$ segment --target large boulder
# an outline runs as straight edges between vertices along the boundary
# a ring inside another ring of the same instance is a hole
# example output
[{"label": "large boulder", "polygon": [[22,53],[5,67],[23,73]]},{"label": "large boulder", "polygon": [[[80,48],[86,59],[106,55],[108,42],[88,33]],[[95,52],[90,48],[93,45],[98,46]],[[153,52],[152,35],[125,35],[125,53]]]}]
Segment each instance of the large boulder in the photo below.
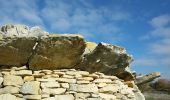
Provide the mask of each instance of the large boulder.
[{"label": "large boulder", "polygon": [[100,72],[104,73],[108,75],[115,75],[123,79],[128,80],[133,80],[133,76],[130,71],[127,70],[129,65],[132,60],[132,57],[128,54],[127,54],[125,49],[121,47],[104,43],[99,43],[93,51],[84,55],[84,59],[83,60],[77,67],[82,70],[85,70],[91,72]]},{"label": "large boulder", "polygon": [[47,33],[36,27],[30,29],[26,26],[22,25],[5,25],[0,28],[0,65],[9,66],[20,66],[25,65],[27,64],[30,57],[32,55],[33,49],[37,41],[38,37],[43,35],[47,34]]},{"label": "large boulder", "polygon": [[85,44],[84,40],[81,36],[77,35],[71,35],[65,34],[61,35],[53,34],[54,35],[42,36],[36,48],[35,53],[32,57],[29,62],[29,65],[30,69],[36,70],[41,69],[53,69],[68,68],[72,68],[80,62],[82,57],[81,56],[83,53],[85,49]]},{"label": "large boulder", "polygon": [[9,66],[19,66],[26,65],[29,59],[29,58],[32,54],[33,48],[37,40],[37,38],[33,37],[5,37],[4,39],[4,37],[0,39],[0,65]]},{"label": "large boulder", "polygon": [[15,36],[20,37],[40,37],[44,35],[48,35],[48,33],[44,31],[39,27],[37,26],[29,28],[29,27],[25,25],[15,24],[17,25],[8,24],[3,26],[2,26],[0,30],[1,34],[6,37],[11,37]]}]

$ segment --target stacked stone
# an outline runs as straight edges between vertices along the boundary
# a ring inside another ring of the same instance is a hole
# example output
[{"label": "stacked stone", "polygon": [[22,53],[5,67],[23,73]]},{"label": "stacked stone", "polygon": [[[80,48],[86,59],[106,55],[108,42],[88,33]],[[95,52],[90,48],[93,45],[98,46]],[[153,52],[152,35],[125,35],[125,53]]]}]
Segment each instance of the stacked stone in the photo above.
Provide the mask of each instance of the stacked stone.
[{"label": "stacked stone", "polygon": [[5,68],[1,67],[0,76],[0,86],[1,84],[0,93],[0,100],[26,100],[24,99],[33,100],[104,100],[137,100],[136,97],[136,93],[140,93],[137,89],[130,87],[127,86],[123,80],[118,79],[116,76],[107,76],[102,73],[97,72],[90,74],[86,71],[80,71],[73,69],[50,70],[40,70],[36,71],[28,70],[24,65],[23,67],[19,67]]}]

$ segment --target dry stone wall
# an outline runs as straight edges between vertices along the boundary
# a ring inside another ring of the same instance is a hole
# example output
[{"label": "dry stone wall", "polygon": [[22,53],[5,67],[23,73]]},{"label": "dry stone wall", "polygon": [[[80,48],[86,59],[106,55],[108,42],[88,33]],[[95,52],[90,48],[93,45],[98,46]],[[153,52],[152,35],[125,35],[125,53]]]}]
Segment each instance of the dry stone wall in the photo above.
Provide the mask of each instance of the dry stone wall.
[{"label": "dry stone wall", "polygon": [[[0,100],[104,100],[143,100],[142,94],[140,92],[136,87],[135,89],[135,86],[132,81],[131,83],[133,85],[129,85],[124,81],[120,79],[115,76],[108,76],[101,73],[100,72],[90,73],[86,71],[80,71],[73,69],[50,70],[41,70],[35,71],[29,70],[24,66],[22,67],[2,68],[0,72],[0,86],[1,84],[0,93]],[[141,96],[137,96],[140,94]],[[139,98],[141,99],[136,99]]]},{"label": "dry stone wall", "polygon": [[40,99],[49,100],[114,100],[143,100],[145,99],[137,87],[134,82],[134,76],[130,69],[130,64],[133,60],[132,56],[128,54],[125,48],[111,44],[103,43],[102,42],[98,44],[91,42],[85,41],[83,37],[79,35],[73,34],[50,34],[42,30],[38,27],[34,27],[30,28],[24,25],[5,25],[0,28],[0,86],[0,100],[28,100],[42,100]]}]

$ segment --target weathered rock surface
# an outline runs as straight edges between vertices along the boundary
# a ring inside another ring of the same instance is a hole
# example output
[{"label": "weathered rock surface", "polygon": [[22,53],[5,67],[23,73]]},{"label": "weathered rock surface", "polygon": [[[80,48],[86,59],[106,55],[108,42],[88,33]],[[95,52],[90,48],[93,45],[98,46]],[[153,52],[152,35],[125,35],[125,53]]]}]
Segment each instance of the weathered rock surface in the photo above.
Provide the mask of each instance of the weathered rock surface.
[{"label": "weathered rock surface", "polygon": [[148,74],[141,77],[137,77],[136,82],[137,85],[146,84],[144,83],[150,82],[159,77],[160,77],[160,73],[158,72],[154,72],[149,74]]},{"label": "weathered rock surface", "polygon": [[22,87],[21,86],[20,92],[24,94],[39,94],[40,90],[40,82],[35,81],[31,81],[29,82],[25,82]]},{"label": "weathered rock surface", "polygon": [[5,93],[15,94],[19,93],[19,90],[21,90],[17,87],[11,86],[7,86],[3,88],[0,88],[0,94],[7,94]]},{"label": "weathered rock surface", "polygon": [[56,95],[55,98],[57,100],[75,100],[73,95],[69,94],[71,95]]},{"label": "weathered rock surface", "polygon": [[[134,77],[130,70],[129,66],[133,58],[128,54],[124,48],[110,44],[102,43],[97,44],[92,42],[87,42],[79,35],[71,35],[65,34],[61,35],[55,34],[49,34],[38,27],[29,28],[29,27],[22,25],[5,25],[0,28],[0,100],[19,100],[28,99],[41,100],[39,99],[48,100],[83,100],[81,99],[90,100],[110,100],[114,99],[119,100],[143,100],[145,99],[139,90],[136,86],[134,82]],[[145,81],[140,82],[141,84],[147,80],[143,80]]]},{"label": "weathered rock surface", "polygon": [[23,81],[21,76],[8,75],[4,75],[4,80],[3,85],[7,86],[8,85],[12,85],[16,86],[23,85],[24,82]]},{"label": "weathered rock surface", "polygon": [[93,93],[97,93],[98,91],[98,89],[96,85],[94,84],[87,84],[83,85],[75,84],[70,84],[70,86],[69,90],[79,92],[84,92]]},{"label": "weathered rock surface", "polygon": [[0,39],[0,65],[11,66],[19,66],[26,65],[29,59],[29,58],[32,54],[32,50],[37,40],[35,37],[7,37]]},{"label": "weathered rock surface", "polygon": [[47,34],[47,33],[41,30],[40,28],[34,27],[30,29],[27,26],[23,25],[5,25],[0,28],[0,65],[13,66],[19,66],[26,65],[28,62],[30,56],[32,55],[33,49],[37,41],[37,38],[40,36]]},{"label": "weathered rock surface", "polygon": [[85,47],[85,43],[82,37],[77,35],[51,35],[47,36],[43,36],[41,39],[41,40],[38,45],[37,45],[35,54],[33,55],[29,63],[29,67],[34,70],[37,69],[56,69],[67,68],[71,68],[75,66],[75,65],[81,61],[81,55],[83,54]]},{"label": "weathered rock surface", "polygon": [[133,80],[133,76],[130,72],[126,71],[126,66],[127,68],[132,60],[132,57],[126,53],[126,50],[124,48],[108,44],[104,43],[99,43],[97,47],[90,53],[86,54],[83,61],[82,62],[78,67],[83,70],[85,70],[91,72],[101,72],[106,74],[115,75],[121,78],[128,80]]},{"label": "weathered rock surface", "polygon": [[2,26],[0,30],[1,34],[6,37],[11,37],[15,36],[20,37],[39,37],[45,35],[49,34],[48,33],[44,31],[39,27],[38,26],[30,28],[28,26],[24,25],[16,24],[17,25],[8,24],[3,26]]},{"label": "weathered rock surface", "polygon": [[12,95],[8,93],[9,94],[1,94],[0,96],[0,100],[17,100],[16,96]]}]

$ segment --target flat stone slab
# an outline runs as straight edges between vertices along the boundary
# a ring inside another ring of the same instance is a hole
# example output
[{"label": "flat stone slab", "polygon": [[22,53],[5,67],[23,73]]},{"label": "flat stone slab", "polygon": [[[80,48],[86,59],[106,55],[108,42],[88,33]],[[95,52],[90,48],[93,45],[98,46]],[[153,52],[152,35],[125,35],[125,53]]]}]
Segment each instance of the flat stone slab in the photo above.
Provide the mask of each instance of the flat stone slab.
[{"label": "flat stone slab", "polygon": [[85,44],[84,40],[81,36],[77,35],[60,35],[54,34],[56,35],[42,36],[40,41],[37,46],[35,51],[36,51],[29,62],[29,67],[34,70],[43,69],[55,69],[70,68],[74,68],[75,65],[81,61],[81,56],[83,53],[85,49]]}]

